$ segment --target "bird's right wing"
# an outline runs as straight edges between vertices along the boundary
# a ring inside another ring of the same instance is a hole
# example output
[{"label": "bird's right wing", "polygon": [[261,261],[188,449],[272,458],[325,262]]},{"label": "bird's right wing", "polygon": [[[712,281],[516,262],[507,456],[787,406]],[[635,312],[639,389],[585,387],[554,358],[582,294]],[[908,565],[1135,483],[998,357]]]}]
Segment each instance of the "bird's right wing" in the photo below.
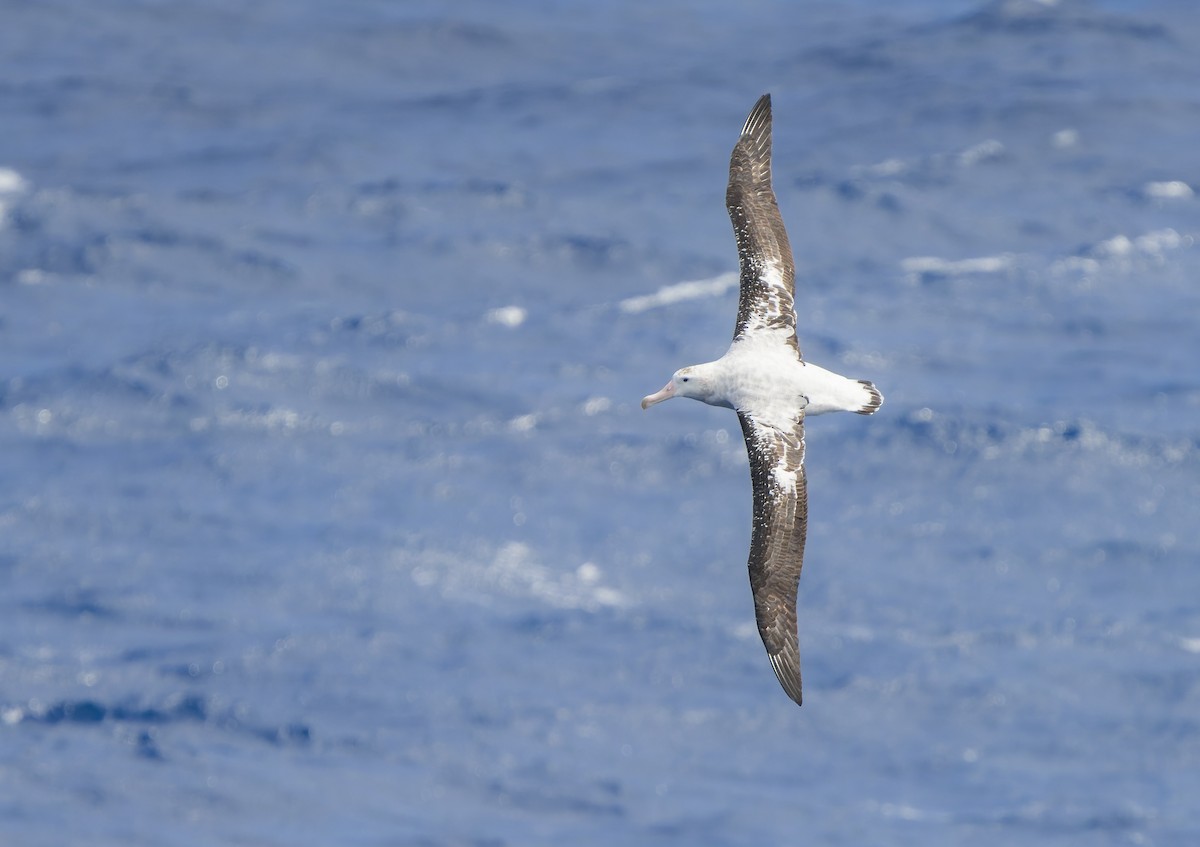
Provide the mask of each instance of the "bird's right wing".
[{"label": "bird's right wing", "polygon": [[788,432],[761,424],[749,414],[738,411],[749,457],[753,490],[753,530],[748,564],[758,630],[777,677],[788,696],[798,704],[802,702],[796,607],[798,584],[803,564],[807,516],[807,492],[804,458],[805,451],[803,413]]}]

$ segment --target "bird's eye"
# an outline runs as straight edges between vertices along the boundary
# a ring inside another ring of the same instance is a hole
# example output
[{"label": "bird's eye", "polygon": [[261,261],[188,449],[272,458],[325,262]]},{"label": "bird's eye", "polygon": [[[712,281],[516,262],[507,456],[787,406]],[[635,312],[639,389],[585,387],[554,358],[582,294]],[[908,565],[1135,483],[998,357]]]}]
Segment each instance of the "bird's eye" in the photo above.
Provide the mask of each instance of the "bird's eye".
[{"label": "bird's eye", "polygon": [[686,377],[681,377],[681,382],[688,382],[690,378],[685,376]]}]

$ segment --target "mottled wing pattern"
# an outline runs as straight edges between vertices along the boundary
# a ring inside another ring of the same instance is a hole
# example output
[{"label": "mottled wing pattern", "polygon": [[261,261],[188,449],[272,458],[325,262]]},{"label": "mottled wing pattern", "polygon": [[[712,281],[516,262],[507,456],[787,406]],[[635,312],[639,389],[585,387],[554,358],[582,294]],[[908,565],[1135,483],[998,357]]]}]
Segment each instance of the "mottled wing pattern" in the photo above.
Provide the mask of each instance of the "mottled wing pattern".
[{"label": "mottled wing pattern", "polygon": [[804,459],[805,452],[803,413],[788,432],[759,424],[749,414],[738,412],[749,456],[753,491],[753,527],[749,563],[749,572],[758,629],[777,677],[788,696],[798,704],[802,703],[796,605],[798,585],[803,563],[807,516],[807,492]]},{"label": "mottled wing pattern", "polygon": [[783,330],[791,334],[786,341],[800,353],[795,331],[794,290],[794,263],[788,238],[772,187],[771,178],[771,102],[769,94],[761,97],[749,115],[732,153],[726,201],[739,251],[741,280],[739,305],[734,335],[735,340],[764,329]]}]

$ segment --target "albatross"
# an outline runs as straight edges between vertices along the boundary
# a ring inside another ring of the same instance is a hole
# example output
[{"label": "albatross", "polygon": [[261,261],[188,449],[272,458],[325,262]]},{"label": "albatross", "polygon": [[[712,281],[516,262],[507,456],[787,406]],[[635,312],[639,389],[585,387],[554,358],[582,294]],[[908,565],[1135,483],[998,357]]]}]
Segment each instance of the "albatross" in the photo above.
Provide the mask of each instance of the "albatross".
[{"label": "albatross", "polygon": [[872,382],[844,377],[804,360],[798,341],[794,305],[794,261],[771,181],[771,96],[765,93],[751,110],[731,155],[726,201],[739,253],[740,293],[733,340],[725,354],[716,361],[680,368],[663,388],[641,400],[643,410],[672,397],[686,397],[737,411],[748,454],[753,492],[753,524],[748,566],[757,626],[772,667],[784,691],[798,706],[802,699],[796,604],[805,546],[807,511],[804,421],[809,416],[838,411],[870,415],[879,409],[884,399]]}]

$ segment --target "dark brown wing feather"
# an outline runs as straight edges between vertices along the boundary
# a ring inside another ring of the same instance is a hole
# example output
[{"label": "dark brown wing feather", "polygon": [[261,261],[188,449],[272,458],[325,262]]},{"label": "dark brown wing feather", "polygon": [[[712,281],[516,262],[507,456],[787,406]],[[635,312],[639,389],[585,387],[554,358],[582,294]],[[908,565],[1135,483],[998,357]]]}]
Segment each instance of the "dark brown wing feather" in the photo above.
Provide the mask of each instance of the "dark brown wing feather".
[{"label": "dark brown wing feather", "polygon": [[739,305],[734,335],[735,339],[761,329],[784,329],[792,332],[788,343],[800,353],[795,333],[794,290],[794,263],[788,238],[772,187],[771,178],[771,136],[772,118],[770,94],[764,94],[750,113],[731,155],[726,201],[739,251],[741,281]]},{"label": "dark brown wing feather", "polygon": [[746,413],[738,412],[749,456],[753,491],[753,526],[749,562],[749,573],[758,628],[775,673],[786,693],[798,704],[802,702],[796,607],[798,584],[803,564],[807,516],[807,494],[804,461],[805,444],[802,414],[789,432],[759,425]]}]

